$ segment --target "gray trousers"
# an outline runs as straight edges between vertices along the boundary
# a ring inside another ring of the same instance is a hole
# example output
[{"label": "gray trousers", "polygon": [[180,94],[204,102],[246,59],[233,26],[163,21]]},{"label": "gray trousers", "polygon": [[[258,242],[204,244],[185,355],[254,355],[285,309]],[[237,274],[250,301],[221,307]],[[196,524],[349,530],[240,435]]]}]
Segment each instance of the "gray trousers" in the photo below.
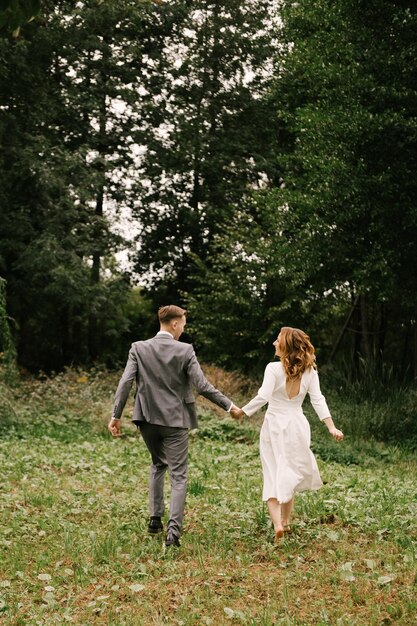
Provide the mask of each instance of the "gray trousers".
[{"label": "gray trousers", "polygon": [[162,517],[164,513],[164,481],[165,473],[168,467],[171,485],[170,515],[167,527],[167,533],[179,537],[181,532],[186,496],[188,468],[188,446],[189,432],[187,428],[176,428],[152,424],[142,421],[139,426],[143,438],[152,458],[152,463],[150,469],[149,492],[149,503],[150,515]]}]

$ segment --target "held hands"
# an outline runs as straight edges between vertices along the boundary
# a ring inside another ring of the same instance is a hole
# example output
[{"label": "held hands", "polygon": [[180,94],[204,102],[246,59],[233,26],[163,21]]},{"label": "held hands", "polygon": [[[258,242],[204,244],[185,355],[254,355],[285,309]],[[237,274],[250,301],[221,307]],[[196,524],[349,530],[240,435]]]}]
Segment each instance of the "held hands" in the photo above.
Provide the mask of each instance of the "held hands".
[{"label": "held hands", "polygon": [[230,408],[230,413],[233,419],[239,420],[243,418],[245,415],[245,414],[242,409],[233,404],[231,410]]},{"label": "held hands", "polygon": [[119,437],[122,435],[121,428],[121,420],[111,419],[108,424],[108,430],[109,430],[113,437]]}]

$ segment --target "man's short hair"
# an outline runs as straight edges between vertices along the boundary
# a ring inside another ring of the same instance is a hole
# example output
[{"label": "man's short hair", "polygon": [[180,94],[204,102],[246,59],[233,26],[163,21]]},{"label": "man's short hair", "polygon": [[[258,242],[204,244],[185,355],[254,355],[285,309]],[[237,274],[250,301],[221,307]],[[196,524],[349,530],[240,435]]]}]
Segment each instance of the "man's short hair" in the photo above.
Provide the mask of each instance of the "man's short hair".
[{"label": "man's short hair", "polygon": [[168,324],[171,320],[180,318],[187,315],[187,310],[181,308],[175,305],[167,305],[159,308],[158,311],[158,319],[161,324]]}]

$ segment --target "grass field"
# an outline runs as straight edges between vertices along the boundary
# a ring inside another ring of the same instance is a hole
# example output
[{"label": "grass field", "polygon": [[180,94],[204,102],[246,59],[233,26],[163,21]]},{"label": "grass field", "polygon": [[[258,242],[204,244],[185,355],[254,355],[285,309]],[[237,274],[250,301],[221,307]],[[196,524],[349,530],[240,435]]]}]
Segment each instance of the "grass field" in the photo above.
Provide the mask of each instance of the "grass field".
[{"label": "grass field", "polygon": [[71,371],[55,378],[21,383],[14,397],[4,396],[0,452],[2,479],[0,487],[1,526],[0,545],[0,622],[7,624],[157,625],[226,624],[350,625],[417,624],[416,540],[417,536],[417,474],[415,456],[401,448],[363,440],[334,444],[319,421],[312,416],[313,442],[325,486],[318,492],[300,495],[296,501],[293,533],[277,548],[272,545],[273,532],[261,496],[261,473],[257,447],[260,418],[240,424],[209,411],[206,404],[200,405],[201,429],[191,434],[188,497],[181,549],[164,550],[162,539],[147,536],[147,496],[148,452],[126,418],[123,438],[114,441],[105,431],[117,378],[100,372],[93,375]]}]

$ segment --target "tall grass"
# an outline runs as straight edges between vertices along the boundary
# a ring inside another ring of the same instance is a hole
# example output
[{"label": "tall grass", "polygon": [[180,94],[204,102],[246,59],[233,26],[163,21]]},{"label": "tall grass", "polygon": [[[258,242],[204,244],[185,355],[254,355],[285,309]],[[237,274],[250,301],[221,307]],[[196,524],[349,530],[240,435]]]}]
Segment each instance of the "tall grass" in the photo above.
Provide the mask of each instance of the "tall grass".
[{"label": "tall grass", "polygon": [[371,437],[380,441],[393,442],[399,442],[412,448],[417,448],[417,390],[409,385],[398,379],[392,366],[385,364],[379,364],[375,361],[368,362],[361,360],[359,364],[359,371],[354,375],[352,371],[351,364],[343,363],[336,369],[324,369],[322,377],[322,386],[327,389],[326,394],[336,411],[338,420],[347,434],[357,441]]}]

